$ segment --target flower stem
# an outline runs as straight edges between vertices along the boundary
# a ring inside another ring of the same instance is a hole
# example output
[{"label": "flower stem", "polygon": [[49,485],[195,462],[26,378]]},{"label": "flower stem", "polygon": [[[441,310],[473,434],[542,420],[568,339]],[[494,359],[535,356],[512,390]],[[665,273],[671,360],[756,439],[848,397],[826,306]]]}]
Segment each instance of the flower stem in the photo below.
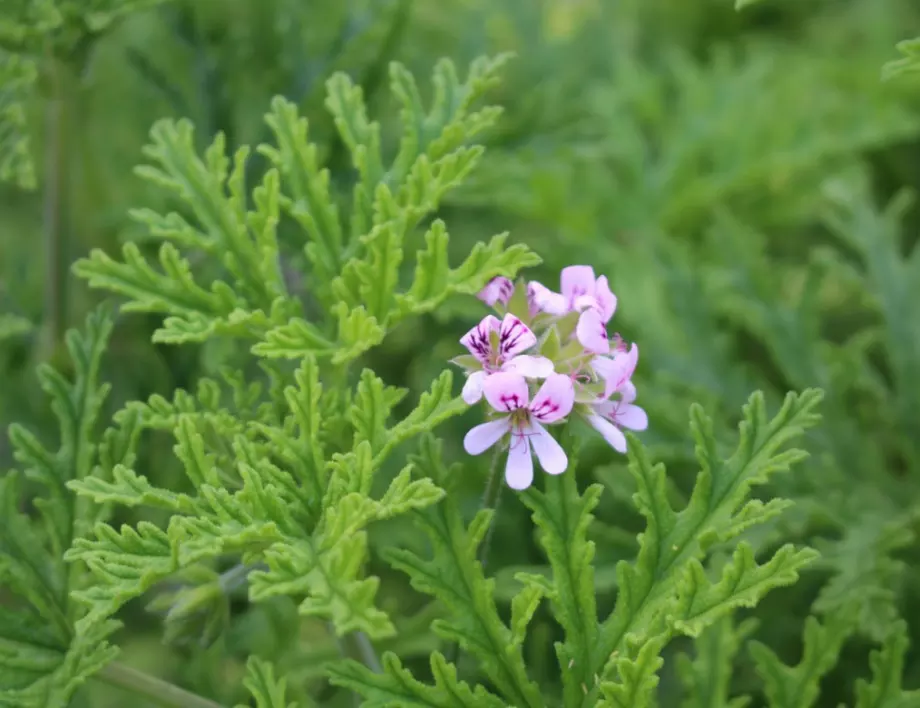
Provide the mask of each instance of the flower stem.
[{"label": "flower stem", "polygon": [[224,708],[221,704],[192,693],[173,684],[127,666],[118,662],[111,662],[95,675],[95,678],[112,686],[124,689],[138,696],[142,696],[167,708]]},{"label": "flower stem", "polygon": [[[485,537],[480,545],[478,553],[478,559],[481,565],[484,576],[485,575],[491,543],[494,532],[499,505],[501,498],[502,485],[501,475],[499,471],[500,450],[496,449],[493,454],[482,500],[481,509],[493,509],[493,516]],[[456,665],[459,659],[459,643],[453,642],[445,649],[445,656],[449,662]]]},{"label": "flower stem", "polygon": [[482,509],[493,509],[493,517],[479,550],[478,556],[484,575],[485,573],[496,522],[502,491],[501,477],[499,470],[500,451],[496,449],[493,455],[482,502]]}]

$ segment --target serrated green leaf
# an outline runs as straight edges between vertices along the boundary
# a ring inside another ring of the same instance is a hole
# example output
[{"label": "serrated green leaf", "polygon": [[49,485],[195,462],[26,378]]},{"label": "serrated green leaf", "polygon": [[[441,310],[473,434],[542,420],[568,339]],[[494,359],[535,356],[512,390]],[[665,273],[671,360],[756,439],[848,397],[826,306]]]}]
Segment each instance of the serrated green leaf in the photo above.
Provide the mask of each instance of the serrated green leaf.
[{"label": "serrated green leaf", "polygon": [[872,673],[871,681],[857,679],[855,688],[856,696],[855,708],[911,708],[920,705],[920,690],[906,691],[902,689],[901,685],[905,656],[909,643],[906,624],[901,620],[890,626],[881,648],[873,651],[870,655],[870,662]]},{"label": "serrated green leaf", "polygon": [[[0,182],[9,182],[26,189],[33,189],[36,185],[35,170],[30,151],[25,103],[36,79],[37,73],[35,64],[27,58],[9,53],[0,48]],[[4,27],[0,26],[0,45],[3,45]]]},{"label": "serrated green leaf", "polygon": [[[276,678],[273,666],[269,663],[253,656],[248,659],[246,667],[246,674],[243,683],[254,699],[257,708],[296,708],[297,704],[293,702],[288,702],[286,698],[286,682],[284,678]],[[237,708],[246,708],[241,705]]]},{"label": "serrated green leaf", "polygon": [[836,665],[842,645],[855,629],[854,619],[850,608],[830,614],[822,624],[814,615],[806,619],[804,634],[804,647],[801,661],[795,666],[786,666],[773,651],[765,645],[756,641],[749,642],[749,650],[757,671],[764,683],[764,691],[770,708],[810,708],[818,698],[820,679]]},{"label": "serrated green leaf", "polygon": [[687,695],[682,703],[682,708],[745,708],[750,702],[750,696],[730,697],[730,686],[733,670],[733,664],[741,644],[753,631],[757,625],[757,619],[749,618],[735,627],[731,615],[725,615],[702,632],[694,641],[694,654],[692,660],[688,654],[679,654],[677,662],[677,669]]},{"label": "serrated green leaf", "polygon": [[341,661],[326,667],[332,683],[353,690],[365,698],[364,708],[507,708],[504,702],[480,686],[471,689],[465,682],[458,680],[456,667],[445,659],[440,653],[434,652],[430,659],[432,674],[435,682],[433,686],[426,685],[416,680],[408,669],[404,668],[395,653],[387,652],[382,658],[384,672],[380,674],[374,673],[361,664],[352,660]]}]

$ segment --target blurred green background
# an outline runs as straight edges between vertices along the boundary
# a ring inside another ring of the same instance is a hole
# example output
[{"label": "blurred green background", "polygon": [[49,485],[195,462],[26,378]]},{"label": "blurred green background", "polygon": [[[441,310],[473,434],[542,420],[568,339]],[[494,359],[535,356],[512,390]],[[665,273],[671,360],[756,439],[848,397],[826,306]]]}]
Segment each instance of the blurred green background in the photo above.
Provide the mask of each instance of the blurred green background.
[{"label": "blurred green background", "polygon": [[[881,81],[881,67],[896,56],[894,44],[920,30],[920,6],[906,0],[766,0],[737,13],[729,0],[177,0],[129,14],[74,52],[65,68],[40,76],[24,102],[37,189],[0,185],[0,425],[16,420],[54,437],[51,418],[32,371],[39,359],[59,359],[54,333],[80,322],[97,297],[66,270],[93,246],[114,251],[123,240],[150,240],[127,214],[134,207],[177,208],[132,173],[152,122],[163,116],[190,117],[202,147],[223,130],[231,149],[267,139],[262,118],[274,94],[299,102],[336,181],[350,178],[349,159],[323,107],[324,81],[335,70],[346,70],[362,84],[371,109],[392,132],[396,110],[387,90],[387,62],[404,61],[424,85],[436,58],[450,56],[462,71],[475,56],[509,50],[517,54],[492,100],[506,109],[479,171],[441,208],[457,256],[501,230],[536,250],[546,262],[530,276],[555,289],[562,266],[586,262],[608,277],[620,303],[613,327],[642,350],[635,383],[652,423],[641,439],[668,465],[676,500],[691,487],[696,470],[687,424],[691,401],[704,404],[727,447],[746,396],[761,388],[774,409],[787,389],[825,388],[824,423],[807,441],[812,458],[769,490],[799,503],[753,540],[763,550],[785,539],[817,544],[824,558],[796,587],[773,593],[753,614],[762,620],[756,635],[792,663],[801,652],[802,619],[810,612],[857,601],[862,629],[823,684],[821,707],[852,699],[852,677],[867,674],[867,647],[899,613],[920,639],[918,556],[914,542],[920,488],[920,249],[915,249],[919,213],[910,194],[920,183],[920,86],[909,80]],[[320,626],[290,637],[293,606],[277,601],[250,609],[242,598],[231,601],[232,629],[211,647],[163,645],[158,618],[136,605],[120,638],[127,662],[228,701],[245,653],[258,650],[296,677],[310,680],[337,650]],[[192,386],[222,361],[221,345],[175,348],[149,344],[155,317],[120,316],[104,373],[115,386],[108,406]],[[366,359],[386,381],[412,388],[411,402],[459,351],[458,339],[485,311],[473,299],[451,303],[427,321],[404,324]],[[602,608],[614,597],[613,563],[632,554],[641,524],[629,504],[630,484],[624,460],[587,435],[577,474],[608,485],[594,530]],[[507,593],[514,568],[541,563],[524,508],[508,494],[497,532],[522,541],[494,549],[499,593]],[[407,623],[392,647],[411,662],[434,648],[426,613]],[[178,472],[164,445],[147,444],[138,470],[165,485]],[[553,672],[552,632],[544,616],[529,650],[535,675]],[[405,581],[380,562],[383,603],[412,607]],[[460,440],[473,416],[440,429],[449,455],[461,460]],[[469,507],[476,507],[485,473],[478,460],[467,464]],[[759,692],[746,652],[737,656],[737,690]],[[679,688],[668,660],[662,676],[661,706],[678,705]],[[53,107],[63,105],[62,151],[54,151],[46,127]],[[371,536],[374,544],[414,543],[398,523]],[[51,243],[44,215],[51,184],[61,187]],[[92,694],[92,706],[123,706],[124,696],[105,689]],[[906,685],[920,686],[920,651],[909,654]],[[2,468],[13,464],[4,438],[0,443]],[[252,159],[251,183],[265,165]]]}]

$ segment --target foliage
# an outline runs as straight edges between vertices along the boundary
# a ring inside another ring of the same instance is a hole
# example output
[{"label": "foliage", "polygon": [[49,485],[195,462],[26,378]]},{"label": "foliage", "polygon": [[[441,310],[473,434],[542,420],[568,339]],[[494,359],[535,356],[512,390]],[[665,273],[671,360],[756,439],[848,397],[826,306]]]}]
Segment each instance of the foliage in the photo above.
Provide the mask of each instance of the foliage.
[{"label": "foliage", "polygon": [[[918,589],[916,546],[920,351],[916,188],[916,40],[903,37],[920,16],[907,0],[845,0],[841,3],[507,0],[333,2],[0,0],[0,406],[10,442],[0,444],[0,501],[0,706],[115,706],[134,700],[206,706],[645,706],[918,706],[917,630],[909,612]],[[620,459],[574,420],[552,430],[570,458],[566,472],[489,501],[490,464],[459,449],[470,420],[447,361],[484,309],[475,297],[496,275],[555,284],[559,270],[588,262],[620,298],[614,328],[643,350],[635,380],[650,422]],[[47,231],[57,196],[66,242],[60,253],[86,287],[69,291],[72,312],[86,318],[31,376],[48,311]],[[48,120],[66,102],[71,172],[58,174]],[[126,175],[141,148],[144,164]]]}]

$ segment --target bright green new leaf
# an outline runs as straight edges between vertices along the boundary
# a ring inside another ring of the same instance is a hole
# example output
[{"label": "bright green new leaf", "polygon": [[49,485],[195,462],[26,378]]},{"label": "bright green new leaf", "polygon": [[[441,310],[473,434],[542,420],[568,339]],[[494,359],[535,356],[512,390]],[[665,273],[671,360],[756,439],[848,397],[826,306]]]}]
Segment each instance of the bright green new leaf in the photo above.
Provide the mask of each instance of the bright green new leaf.
[{"label": "bright green new leaf", "polygon": [[857,679],[855,708],[914,708],[920,705],[920,690],[904,691],[901,686],[905,657],[909,643],[906,622],[898,621],[890,626],[881,648],[873,651],[870,656],[872,680]]},{"label": "bright green new leaf", "polygon": [[[255,701],[256,708],[297,708],[297,704],[286,699],[286,680],[282,678],[276,678],[274,669],[271,664],[252,655],[247,662],[246,667],[247,671],[243,682]],[[241,705],[236,708],[246,708]]]},{"label": "bright green new leaf", "polygon": [[745,708],[750,702],[750,696],[731,697],[731,681],[734,661],[741,644],[756,628],[757,620],[750,618],[736,626],[731,615],[726,614],[695,638],[693,658],[684,653],[678,656],[677,669],[687,694],[681,708]]}]

